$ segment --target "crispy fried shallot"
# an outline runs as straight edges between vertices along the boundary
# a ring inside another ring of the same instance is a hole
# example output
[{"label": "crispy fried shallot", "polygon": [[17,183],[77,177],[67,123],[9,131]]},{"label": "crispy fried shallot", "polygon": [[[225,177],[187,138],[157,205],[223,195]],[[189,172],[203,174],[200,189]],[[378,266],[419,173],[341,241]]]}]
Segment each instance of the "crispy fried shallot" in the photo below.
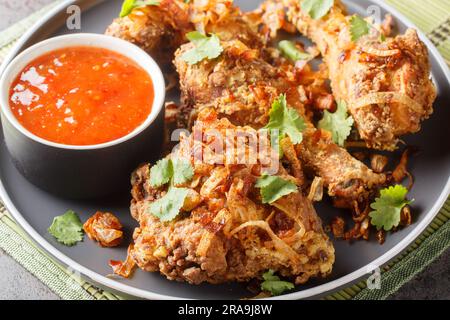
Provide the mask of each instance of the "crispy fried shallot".
[{"label": "crispy fried shallot", "polygon": [[386,234],[384,230],[381,229],[376,232],[376,238],[380,245],[384,243],[385,242],[385,238]]},{"label": "crispy fried shallot", "polygon": [[373,171],[377,173],[381,173],[384,172],[385,169],[387,164],[388,164],[388,158],[385,156],[377,154],[373,154],[371,157],[371,167]]},{"label": "crispy fried shallot", "polygon": [[323,190],[324,186],[323,183],[323,179],[320,177],[314,177],[314,179],[311,185],[310,190],[308,196],[308,198],[310,201],[317,202],[321,201],[323,197]]},{"label": "crispy fried shallot", "polygon": [[114,274],[121,276],[125,278],[129,278],[132,274],[136,267],[136,264],[132,256],[132,252],[134,248],[134,244],[131,244],[128,248],[128,250],[127,257],[125,261],[120,261],[110,260],[109,265],[112,267]]},{"label": "crispy fried shallot", "polygon": [[408,206],[403,207],[403,208],[401,212],[400,222],[402,226],[408,226],[412,223],[412,219],[410,206],[406,205]]},{"label": "crispy fried shallot", "polygon": [[98,211],[91,217],[87,220],[83,226],[84,230],[90,239],[96,241],[103,247],[113,247],[118,246],[121,242],[123,238],[122,226],[118,218],[111,213],[107,212],[106,213]]},{"label": "crispy fried shallot", "polygon": [[401,158],[399,163],[392,173],[392,176],[395,182],[398,183],[402,182],[407,176],[410,180],[408,188],[409,191],[411,189],[414,182],[412,175],[408,172],[407,167],[408,163],[408,159],[411,152],[411,149],[407,148],[402,154]]},{"label": "crispy fried shallot", "polygon": [[331,230],[335,238],[343,238],[344,236],[345,222],[343,218],[341,217],[336,217],[332,220],[331,225]]}]

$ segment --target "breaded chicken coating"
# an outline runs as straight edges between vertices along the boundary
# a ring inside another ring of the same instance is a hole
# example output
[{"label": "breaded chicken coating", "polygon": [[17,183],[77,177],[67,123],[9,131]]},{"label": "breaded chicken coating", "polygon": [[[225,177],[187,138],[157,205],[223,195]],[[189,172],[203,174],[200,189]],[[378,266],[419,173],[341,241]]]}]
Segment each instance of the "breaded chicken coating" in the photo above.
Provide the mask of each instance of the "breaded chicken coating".
[{"label": "breaded chicken coating", "polygon": [[252,25],[238,7],[234,6],[232,0],[212,0],[208,1],[194,0],[188,2],[180,0],[161,0],[158,5],[150,5],[136,8],[127,16],[115,19],[107,29],[106,34],[126,40],[135,44],[147,52],[161,64],[167,64],[172,61],[175,50],[188,41],[186,37],[187,33],[196,30],[203,33],[214,33],[221,39],[226,40],[237,39],[252,47],[263,46],[263,37],[258,34],[257,25]]},{"label": "breaded chicken coating", "polygon": [[[258,278],[270,268],[283,276],[293,279],[298,284],[304,283],[311,277],[324,276],[330,273],[334,260],[334,248],[322,228],[321,222],[311,203],[303,194],[304,190],[300,182],[280,163],[277,175],[293,182],[297,185],[298,190],[289,194],[270,204],[263,204],[259,190],[255,185],[256,180],[261,176],[263,167],[257,155],[258,162],[254,164],[238,164],[233,162],[224,154],[222,164],[211,164],[194,161],[194,151],[189,149],[194,143],[194,134],[182,139],[179,149],[168,158],[189,158],[194,169],[193,180],[185,183],[181,186],[189,189],[189,194],[184,203],[182,211],[175,220],[164,222],[150,213],[149,206],[166,193],[167,187],[152,188],[151,183],[150,165],[144,165],[137,169],[132,178],[133,185],[131,211],[133,216],[141,225],[134,232],[134,246],[130,247],[129,257],[141,268],[147,271],[160,272],[171,280],[186,281],[193,284],[208,282],[214,284],[233,281],[248,281],[254,278]],[[215,111],[211,109],[201,110],[193,132],[201,132],[206,135],[207,130],[216,130],[225,141],[227,130],[256,131],[250,128],[240,128],[233,125],[226,118],[218,119]],[[236,151],[239,153],[252,154],[254,150],[247,144]],[[217,140],[204,138],[202,145],[206,149]],[[274,161],[279,161],[277,156]]]},{"label": "breaded chicken coating", "polygon": [[313,19],[302,8],[300,0],[273,0],[269,2],[283,3],[287,13],[288,21],[294,24],[302,34],[312,39],[320,51],[328,67],[333,93],[337,99],[346,102],[361,137],[366,143],[368,147],[383,150],[395,150],[401,136],[419,131],[423,120],[429,118],[433,111],[432,107],[436,97],[436,90],[431,80],[429,56],[426,46],[419,38],[416,30],[408,29],[405,34],[388,38],[386,28],[378,27],[381,33],[375,38],[369,34],[356,40],[351,37],[351,16],[347,16],[342,1],[336,0],[329,13],[319,19]]},{"label": "breaded chicken coating", "polygon": [[[175,65],[180,77],[180,86],[184,103],[192,109],[194,114],[205,108],[213,108],[218,112],[219,116],[228,118],[234,125],[248,125],[258,129],[268,124],[269,114],[273,102],[281,94],[287,94],[288,105],[293,106],[308,123],[309,117],[302,102],[304,93],[304,89],[296,79],[290,79],[282,69],[276,68],[259,57],[259,51],[251,49],[239,41],[223,42],[224,51],[219,59],[203,61],[194,65],[187,64],[181,57],[183,53],[192,48],[192,44],[185,44],[176,52]],[[361,162],[353,157],[344,149],[334,143],[329,133],[322,130],[315,129],[310,121],[307,128],[303,134],[304,142],[297,148],[297,155],[303,162],[305,167],[311,170],[314,175],[322,177],[330,195],[342,198],[350,204],[368,196],[372,189],[385,183],[386,178],[384,174],[375,173]]]}]

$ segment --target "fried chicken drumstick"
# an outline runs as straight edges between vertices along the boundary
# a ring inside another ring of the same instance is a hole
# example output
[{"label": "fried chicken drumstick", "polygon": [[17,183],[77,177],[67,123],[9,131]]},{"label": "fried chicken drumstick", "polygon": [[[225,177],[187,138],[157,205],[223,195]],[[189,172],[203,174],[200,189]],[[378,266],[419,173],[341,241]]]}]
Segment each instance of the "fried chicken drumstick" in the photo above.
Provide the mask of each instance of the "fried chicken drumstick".
[{"label": "fried chicken drumstick", "polygon": [[272,0],[268,2],[283,3],[287,12],[288,21],[296,25],[301,33],[313,40],[321,52],[328,67],[333,91],[336,99],[345,101],[354,119],[361,138],[365,140],[367,147],[384,150],[395,150],[401,136],[410,133],[414,133],[420,130],[421,121],[428,118],[433,112],[432,105],[436,97],[436,90],[430,78],[430,65],[426,46],[419,38],[416,31],[412,29],[407,30],[405,34],[394,37],[379,37],[375,39],[366,36],[352,42],[350,16],[346,16],[345,9],[340,0],[335,0],[333,6],[325,16],[319,19],[313,19],[302,7],[300,0]]},{"label": "fried chicken drumstick", "polygon": [[[294,279],[297,284],[304,283],[311,277],[327,275],[331,270],[334,260],[334,248],[322,229],[321,223],[310,201],[303,195],[302,185],[280,162],[278,175],[297,184],[298,190],[283,197],[271,204],[263,204],[259,191],[255,186],[256,179],[261,176],[262,164],[245,165],[235,164],[229,161],[226,154],[219,155],[223,164],[208,164],[207,160],[200,163],[194,162],[195,138],[199,132],[204,134],[200,142],[205,149],[217,141],[217,134],[214,139],[207,138],[207,130],[215,130],[225,142],[227,130],[256,131],[250,128],[239,128],[234,126],[225,118],[219,120],[216,113],[210,109],[204,109],[199,115],[191,136],[183,138],[179,150],[168,156],[172,159],[181,158],[189,160],[193,167],[194,173],[192,180],[176,187],[188,188],[189,193],[182,207],[182,211],[176,219],[165,223],[150,213],[150,205],[167,193],[167,187],[151,187],[150,165],[141,166],[133,175],[132,180],[133,187],[131,211],[133,216],[141,225],[134,232],[134,246],[130,248],[127,262],[129,266],[135,263],[144,270],[154,272],[159,271],[169,279],[197,284],[207,282],[215,284],[232,281],[246,281],[259,277],[270,268],[284,276]],[[240,148],[237,153],[251,154],[256,151],[247,145]],[[279,161],[277,156],[274,161]]]},{"label": "fried chicken drumstick", "polygon": [[188,10],[189,6],[182,1],[172,0],[162,0],[158,6],[145,6],[134,9],[128,16],[115,19],[107,29],[105,34],[120,38],[135,44],[155,58],[158,63],[163,64],[167,64],[171,62],[175,50],[186,41],[185,34],[194,29],[189,20]]}]

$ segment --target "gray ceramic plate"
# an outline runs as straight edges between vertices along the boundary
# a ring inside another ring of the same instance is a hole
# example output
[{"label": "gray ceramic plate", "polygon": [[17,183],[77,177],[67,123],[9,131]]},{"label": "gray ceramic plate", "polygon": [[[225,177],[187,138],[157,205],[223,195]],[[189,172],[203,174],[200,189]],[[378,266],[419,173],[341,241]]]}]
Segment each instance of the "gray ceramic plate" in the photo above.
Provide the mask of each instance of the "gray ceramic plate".
[{"label": "gray ceramic plate", "polygon": [[[72,248],[59,245],[46,231],[54,216],[62,214],[68,209],[74,209],[85,220],[98,209],[111,211],[117,214],[124,224],[126,233],[130,236],[137,223],[130,217],[128,208],[129,196],[125,194],[122,199],[117,198],[94,201],[71,201],[55,197],[38,189],[26,181],[16,170],[10,160],[1,136],[0,143],[0,194],[7,207],[17,221],[39,245],[65,265],[80,272],[89,280],[111,290],[135,297],[155,299],[183,298],[194,299],[236,299],[249,296],[249,292],[241,284],[191,286],[183,283],[171,282],[159,275],[138,271],[132,279],[113,279],[105,276],[112,272],[108,265],[109,259],[121,259],[125,257],[127,240],[122,247],[104,250],[88,239]],[[400,253],[426,228],[448,197],[450,188],[450,109],[448,105],[450,101],[450,74],[448,68],[436,49],[423,35],[422,38],[430,49],[433,77],[438,88],[439,95],[435,105],[436,111],[430,120],[426,121],[420,134],[406,138],[407,142],[420,148],[420,154],[412,160],[411,169],[417,181],[410,195],[416,200],[414,204],[414,223],[409,227],[388,236],[384,245],[379,245],[374,239],[368,242],[361,241],[350,244],[342,241],[335,241],[336,251],[336,263],[332,274],[328,279],[311,281],[305,286],[297,287],[296,291],[278,298],[294,299],[318,297],[348,285],[364,276],[375,266],[383,265]],[[34,43],[54,35],[69,33],[65,24],[67,6],[78,3],[82,9],[82,32],[103,32],[113,18],[117,16],[122,0],[81,0],[79,1],[65,1],[42,18],[17,44],[3,66],[22,50]],[[390,11],[395,17],[400,31],[412,25],[396,11],[381,2],[365,0],[346,1],[351,11],[366,15],[366,8],[375,4],[379,6],[383,15]],[[327,204],[319,204],[316,209],[326,223],[337,211]],[[243,10],[254,9],[260,1],[236,0]]]}]

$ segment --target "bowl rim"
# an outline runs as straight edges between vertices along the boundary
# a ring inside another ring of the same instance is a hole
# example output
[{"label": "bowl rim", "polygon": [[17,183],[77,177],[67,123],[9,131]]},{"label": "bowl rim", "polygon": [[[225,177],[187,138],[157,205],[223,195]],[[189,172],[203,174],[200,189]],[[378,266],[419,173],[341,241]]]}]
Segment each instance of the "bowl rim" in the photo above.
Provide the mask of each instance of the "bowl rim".
[{"label": "bowl rim", "polygon": [[[153,124],[163,109],[165,98],[165,81],[161,69],[152,57],[139,47],[127,41],[107,35],[91,33],[76,33],[72,34],[53,37],[37,43],[29,47],[16,56],[6,67],[0,78],[0,104],[1,112],[10,124],[22,134],[36,142],[51,147],[70,150],[90,150],[108,148],[131,140],[136,137]],[[151,110],[145,121],[138,126],[132,131],[126,135],[117,139],[98,144],[88,145],[73,145],[54,142],[40,137],[34,134],[23,126],[12,113],[9,102],[9,90],[13,80],[21,71],[15,72],[17,69],[22,70],[28,63],[41,56],[51,51],[78,46],[100,48],[112,51],[130,59],[144,70],[151,78],[154,91],[154,97]]]}]

